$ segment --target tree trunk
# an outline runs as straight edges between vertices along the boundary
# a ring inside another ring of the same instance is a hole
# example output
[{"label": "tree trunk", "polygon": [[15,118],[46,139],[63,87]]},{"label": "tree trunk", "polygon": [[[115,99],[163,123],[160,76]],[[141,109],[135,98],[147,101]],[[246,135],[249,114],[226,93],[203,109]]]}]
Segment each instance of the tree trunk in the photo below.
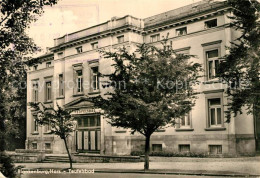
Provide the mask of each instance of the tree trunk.
[{"label": "tree trunk", "polygon": [[72,160],[68,147],[67,143],[66,138],[63,139],[64,141],[67,153],[69,158],[70,164],[70,169],[72,169]]},{"label": "tree trunk", "polygon": [[149,170],[149,160],[150,146],[150,135],[148,136],[146,136],[145,145],[145,159],[144,166],[144,170]]},{"label": "tree trunk", "polygon": [[260,115],[259,110],[258,108],[260,104],[259,103],[260,98],[256,96],[254,102],[253,106],[253,110],[254,126],[255,139],[256,143],[256,151],[260,151],[259,145],[260,147],[259,138],[259,120],[260,116],[259,118]]}]

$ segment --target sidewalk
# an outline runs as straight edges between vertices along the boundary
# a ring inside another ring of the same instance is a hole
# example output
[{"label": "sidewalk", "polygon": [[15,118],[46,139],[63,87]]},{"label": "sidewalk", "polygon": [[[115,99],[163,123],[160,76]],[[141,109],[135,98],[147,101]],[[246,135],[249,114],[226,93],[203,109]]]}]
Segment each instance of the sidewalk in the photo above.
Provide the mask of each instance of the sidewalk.
[{"label": "sidewalk", "polygon": [[[166,157],[151,157],[150,168],[149,172],[145,173],[164,174],[169,174],[192,175],[212,175],[235,176],[260,176],[260,156],[256,157],[232,158],[194,158]],[[136,163],[74,163],[72,168],[79,169],[93,169],[97,172],[128,173],[144,173],[143,168],[143,162]],[[15,166],[21,165],[25,166],[25,169],[41,169],[39,168],[48,169],[63,169],[69,167],[69,163],[16,163]]]}]

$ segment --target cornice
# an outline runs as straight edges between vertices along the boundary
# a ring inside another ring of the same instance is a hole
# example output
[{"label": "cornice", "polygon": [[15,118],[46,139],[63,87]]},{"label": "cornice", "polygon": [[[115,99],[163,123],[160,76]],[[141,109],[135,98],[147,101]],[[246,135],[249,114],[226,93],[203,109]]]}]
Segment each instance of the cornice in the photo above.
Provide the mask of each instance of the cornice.
[{"label": "cornice", "polygon": [[221,9],[212,11],[212,9],[209,11],[201,12],[195,13],[197,14],[192,14],[188,16],[177,18],[179,19],[173,19],[175,20],[170,19],[167,21],[156,23],[152,25],[143,27],[145,28],[143,34],[145,35],[159,31],[175,27],[191,23],[212,17],[216,16],[221,15],[230,10],[230,7],[223,8],[223,6]]},{"label": "cornice", "polygon": [[61,44],[57,46],[50,48],[51,51],[56,52],[62,50],[67,47],[75,46],[86,43],[92,41],[94,42],[95,41],[104,37],[110,36],[114,36],[121,33],[125,32],[130,31],[141,34],[143,31],[143,29],[132,25],[127,25],[125,26],[124,26],[116,28],[109,30],[104,31],[99,33],[94,34],[80,38],[67,42]]}]

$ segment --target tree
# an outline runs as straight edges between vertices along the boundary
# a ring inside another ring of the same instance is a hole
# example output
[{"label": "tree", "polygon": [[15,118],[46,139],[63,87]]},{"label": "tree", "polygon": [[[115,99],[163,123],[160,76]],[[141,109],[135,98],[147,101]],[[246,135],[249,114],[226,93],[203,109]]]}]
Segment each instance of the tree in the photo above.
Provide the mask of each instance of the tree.
[{"label": "tree", "polygon": [[70,133],[74,131],[74,118],[73,118],[70,113],[74,110],[66,110],[57,104],[57,110],[52,107],[46,107],[44,104],[40,103],[36,103],[30,102],[29,105],[35,110],[33,111],[37,113],[36,121],[37,119],[38,124],[43,125],[48,125],[48,123],[51,127],[51,132],[49,133],[52,133],[60,137],[64,142],[67,153],[69,158],[70,164],[70,169],[72,169],[72,160],[68,147],[67,140],[66,140]]},{"label": "tree", "polygon": [[[0,142],[0,152],[4,152],[6,144],[5,139],[7,128],[6,123],[13,123],[8,116],[10,110],[6,104],[9,100],[10,96],[8,93],[13,85],[10,84],[10,80],[15,74],[17,79],[19,77],[18,82],[22,81],[20,77],[19,71],[21,67],[24,67],[24,56],[32,54],[40,49],[34,44],[32,39],[30,39],[26,33],[26,30],[32,22],[37,20],[37,19],[43,12],[43,7],[47,5],[47,6],[51,6],[57,3],[57,0],[1,0],[0,3],[0,77]],[[24,105],[22,102],[16,101],[17,110],[19,110],[19,105]],[[13,90],[16,94],[15,96],[19,99],[19,87],[17,91]],[[4,173],[9,171],[5,171],[5,166],[2,168]],[[0,159],[4,154],[5,153],[0,153]],[[29,63],[29,64],[33,64],[33,61]],[[4,160],[8,160],[6,159],[3,157]]]},{"label": "tree", "polygon": [[149,167],[150,136],[157,130],[169,124],[175,124],[175,119],[182,117],[189,112],[194,104],[195,94],[192,84],[196,83],[198,78],[198,74],[201,70],[200,64],[196,63],[190,63],[186,60],[191,59],[192,55],[176,54],[164,41],[162,49],[143,44],[138,47],[135,53],[129,53],[125,47],[116,52],[110,52],[102,51],[103,56],[113,60],[114,64],[112,66],[115,70],[109,74],[99,74],[104,80],[109,79],[102,87],[110,88],[105,95],[92,98],[93,103],[98,107],[104,110],[104,114],[109,119],[109,123],[113,126],[126,128],[130,128],[133,135],[136,131],[145,136],[145,158],[144,169],[148,171]]},{"label": "tree", "polygon": [[233,42],[231,42],[231,47],[229,47],[229,54],[224,56],[220,66],[220,74],[219,76],[223,78],[225,82],[231,83],[228,86],[227,92],[230,97],[229,110],[227,113],[228,121],[230,120],[232,112],[236,116],[239,112],[241,115],[243,107],[246,107],[248,113],[253,114],[255,123],[260,119],[259,115],[260,105],[260,83],[259,79],[260,75],[260,22],[259,24],[260,16],[260,3],[255,0],[228,0],[228,4],[232,7],[232,13],[233,15],[229,17],[232,20],[230,26],[236,30],[240,31],[240,36]]}]

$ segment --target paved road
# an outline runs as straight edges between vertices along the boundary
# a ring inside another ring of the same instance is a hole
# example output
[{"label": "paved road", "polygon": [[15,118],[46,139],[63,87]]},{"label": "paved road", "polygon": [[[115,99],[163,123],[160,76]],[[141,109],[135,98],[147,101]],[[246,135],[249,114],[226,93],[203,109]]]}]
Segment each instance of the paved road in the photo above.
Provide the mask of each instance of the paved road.
[{"label": "paved road", "polygon": [[[199,176],[176,175],[169,175],[151,174],[141,174],[117,173],[103,173],[85,174],[72,174],[66,173],[68,174],[51,174],[47,175],[43,174],[23,174],[22,178],[44,178],[48,177],[53,178],[162,178],[160,177],[165,178],[195,178]],[[203,176],[203,178],[209,178],[209,176]]]},{"label": "paved road", "polygon": [[[260,162],[252,161],[243,161],[233,162],[213,161],[207,160],[209,161],[197,162],[150,162],[150,169],[157,170],[171,170],[174,172],[189,172],[204,173],[204,172],[224,174],[228,173],[235,174],[243,174],[256,175],[260,175]],[[127,170],[141,170],[144,163],[140,162],[138,163],[77,163],[73,164],[73,167],[79,169],[112,170],[118,170],[122,169]],[[23,165],[29,169],[46,168],[44,169],[51,168],[58,168],[56,169],[68,168],[69,163],[18,163],[15,165]]]}]

